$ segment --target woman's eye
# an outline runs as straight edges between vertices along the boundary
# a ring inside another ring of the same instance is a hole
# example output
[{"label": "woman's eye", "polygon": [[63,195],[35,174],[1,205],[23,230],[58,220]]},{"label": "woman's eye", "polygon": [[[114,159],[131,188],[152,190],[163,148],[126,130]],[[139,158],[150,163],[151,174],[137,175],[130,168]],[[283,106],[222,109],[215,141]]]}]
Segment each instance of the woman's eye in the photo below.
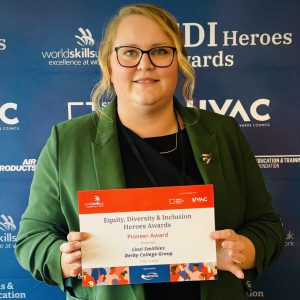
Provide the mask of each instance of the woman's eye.
[{"label": "woman's eye", "polygon": [[157,49],[153,49],[151,52],[152,55],[160,56],[164,55],[168,55],[169,53],[169,51],[167,49],[163,48],[155,48]]},{"label": "woman's eye", "polygon": [[128,49],[124,51],[123,54],[124,56],[129,57],[134,57],[139,56],[139,52],[137,50],[133,49]]}]

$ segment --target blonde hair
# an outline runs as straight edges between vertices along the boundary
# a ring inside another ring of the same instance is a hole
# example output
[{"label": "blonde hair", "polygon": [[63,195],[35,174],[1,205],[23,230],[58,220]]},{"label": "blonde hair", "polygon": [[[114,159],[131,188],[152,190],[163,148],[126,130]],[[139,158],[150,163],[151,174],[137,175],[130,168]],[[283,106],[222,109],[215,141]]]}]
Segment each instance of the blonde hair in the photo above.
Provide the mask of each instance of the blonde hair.
[{"label": "blonde hair", "polygon": [[162,30],[172,39],[175,45],[178,60],[179,70],[185,79],[182,89],[182,95],[186,101],[191,101],[195,86],[195,72],[193,68],[190,64],[187,58],[187,53],[184,47],[182,34],[175,18],[167,11],[157,6],[150,4],[136,4],[130,5],[121,8],[117,14],[113,17],[107,26],[102,40],[100,44],[98,55],[98,60],[102,73],[102,77],[98,84],[94,88],[92,92],[92,101],[95,108],[98,111],[102,108],[100,103],[103,98],[110,99],[116,94],[112,83],[110,79],[110,56],[111,56],[114,39],[120,22],[125,17],[133,15],[142,15],[149,18],[159,25]]}]

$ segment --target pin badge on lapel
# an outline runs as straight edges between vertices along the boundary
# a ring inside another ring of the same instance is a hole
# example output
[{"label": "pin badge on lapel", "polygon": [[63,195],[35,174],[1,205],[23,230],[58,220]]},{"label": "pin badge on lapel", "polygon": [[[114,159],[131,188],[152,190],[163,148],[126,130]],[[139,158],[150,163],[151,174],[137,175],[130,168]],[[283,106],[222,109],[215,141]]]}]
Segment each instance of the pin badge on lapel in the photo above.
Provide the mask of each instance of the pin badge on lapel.
[{"label": "pin badge on lapel", "polygon": [[213,154],[210,153],[206,154],[202,154],[201,157],[203,164],[207,165],[210,164],[211,161],[213,160],[212,155]]}]

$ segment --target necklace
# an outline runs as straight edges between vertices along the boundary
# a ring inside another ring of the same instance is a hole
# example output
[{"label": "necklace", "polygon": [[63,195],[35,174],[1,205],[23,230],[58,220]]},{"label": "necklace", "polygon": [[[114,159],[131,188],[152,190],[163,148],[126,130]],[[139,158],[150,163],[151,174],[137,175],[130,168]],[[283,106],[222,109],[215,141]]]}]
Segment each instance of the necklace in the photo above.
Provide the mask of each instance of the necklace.
[{"label": "necklace", "polygon": [[177,124],[177,128],[178,126],[177,131],[175,137],[175,146],[174,148],[167,151],[164,151],[158,152],[163,155],[165,154],[168,154],[174,152],[176,149],[177,151],[178,145],[178,132],[180,131],[180,127],[177,114],[175,110],[174,111]]},{"label": "necklace", "polygon": [[[133,153],[146,175],[153,186],[161,186],[157,180],[152,173],[151,169],[148,164],[152,164],[153,160],[148,161],[147,159],[152,156],[152,160],[153,159],[153,155],[156,156],[155,159],[170,163],[168,159],[164,156],[159,154],[168,153],[174,151],[178,148],[181,159],[181,167],[178,171],[176,167],[175,173],[178,174],[178,185],[184,185],[186,176],[185,172],[186,166],[185,167],[184,151],[184,147],[182,133],[179,123],[177,114],[175,113],[176,119],[178,127],[178,130],[176,134],[176,143],[175,148],[167,151],[157,152],[151,147],[149,147],[149,144],[144,142],[142,138],[139,137],[133,133],[131,131],[121,124],[120,128],[131,149]],[[145,155],[146,159],[143,157]],[[151,156],[148,155],[151,154]]]},{"label": "necklace", "polygon": [[174,152],[178,147],[178,132],[176,132],[175,139],[175,146],[173,149],[166,151],[164,151],[158,152],[163,155],[164,154],[168,154]]}]

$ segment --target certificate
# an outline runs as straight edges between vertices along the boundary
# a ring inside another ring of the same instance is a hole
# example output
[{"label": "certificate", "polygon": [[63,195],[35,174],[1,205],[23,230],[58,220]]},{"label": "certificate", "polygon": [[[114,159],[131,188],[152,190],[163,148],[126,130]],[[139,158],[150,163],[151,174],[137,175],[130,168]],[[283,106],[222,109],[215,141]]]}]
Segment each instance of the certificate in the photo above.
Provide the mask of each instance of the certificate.
[{"label": "certificate", "polygon": [[215,230],[213,185],[201,185],[122,189],[79,191],[78,196],[80,231],[89,233],[88,239],[82,242],[82,274],[83,286],[132,284],[143,283],[212,280],[217,279],[215,242],[209,238],[209,233]]}]

